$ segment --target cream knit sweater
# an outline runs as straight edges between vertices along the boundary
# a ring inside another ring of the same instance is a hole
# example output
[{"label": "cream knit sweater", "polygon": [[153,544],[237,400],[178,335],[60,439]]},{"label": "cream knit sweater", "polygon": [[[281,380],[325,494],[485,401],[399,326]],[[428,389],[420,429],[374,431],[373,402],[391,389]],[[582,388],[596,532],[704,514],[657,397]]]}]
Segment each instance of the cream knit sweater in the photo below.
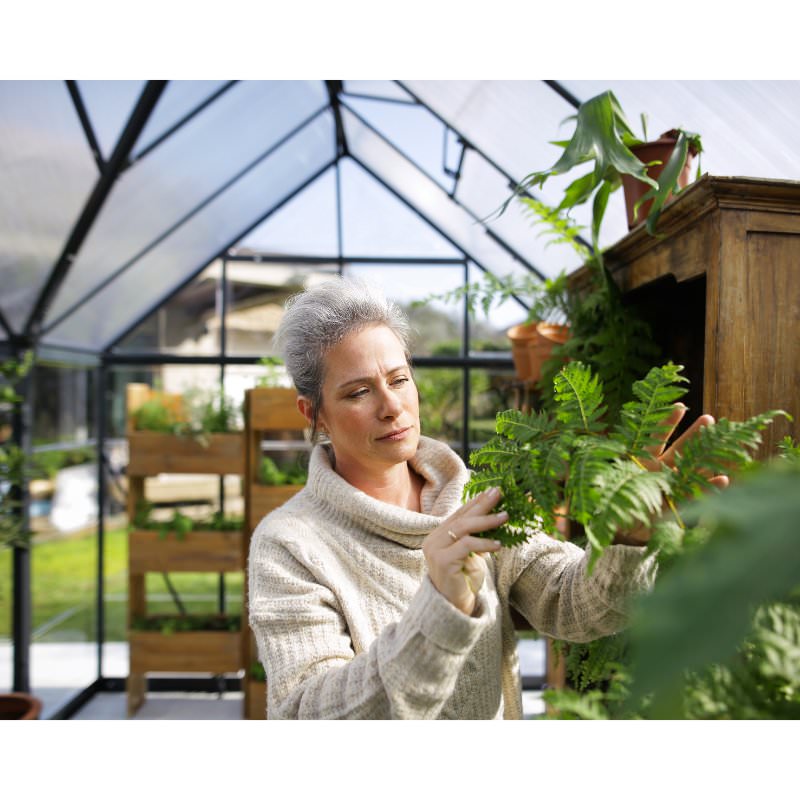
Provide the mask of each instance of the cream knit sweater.
[{"label": "cream knit sweater", "polygon": [[425,480],[421,514],[375,500],[344,481],[332,468],[326,447],[317,445],[312,452],[307,487],[260,522],[252,539],[249,560],[249,617],[268,680],[268,714],[270,718],[344,719],[521,718],[521,694],[515,635],[508,605],[517,608],[541,634],[583,642],[621,629],[625,622],[626,597],[651,585],[655,562],[637,547],[611,546],[598,561],[590,578],[586,574],[587,552],[538,532],[527,544],[486,557],[488,572],[473,616],[464,615],[436,590],[428,576],[421,546],[426,535],[459,506],[468,472],[460,458],[445,444],[423,437],[411,465]]}]

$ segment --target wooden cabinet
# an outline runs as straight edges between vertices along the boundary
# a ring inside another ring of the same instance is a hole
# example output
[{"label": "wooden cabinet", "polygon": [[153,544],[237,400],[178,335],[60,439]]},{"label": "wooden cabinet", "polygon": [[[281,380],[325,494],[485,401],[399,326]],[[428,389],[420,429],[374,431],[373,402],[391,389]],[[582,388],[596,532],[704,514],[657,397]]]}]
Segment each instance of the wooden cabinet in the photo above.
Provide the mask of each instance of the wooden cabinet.
[{"label": "wooden cabinet", "polygon": [[[127,682],[127,708],[129,717],[143,704],[146,693],[146,676],[148,672],[206,672],[216,674],[239,671],[243,666],[241,651],[242,630],[200,631],[177,631],[170,633],[134,629],[133,620],[148,617],[145,583],[147,573],[193,572],[244,573],[243,531],[193,530],[180,536],[172,532],[164,536],[157,531],[131,529],[128,541],[128,633],[130,664]],[[214,434],[205,442],[166,434],[132,431],[129,425],[128,516],[132,523],[136,519],[138,503],[146,499],[145,478],[165,473],[182,473],[214,475],[242,475],[244,471],[243,433]],[[128,414],[149,397],[148,387],[132,383],[128,388]]]},{"label": "wooden cabinet", "polygon": [[[296,406],[296,391],[285,388],[254,388],[246,392],[244,409],[245,427],[245,474],[244,487],[245,509],[245,532],[242,556],[246,565],[252,534],[261,519],[302,489],[302,485],[286,485],[268,486],[259,482],[260,461],[264,455],[278,456],[280,452],[301,452],[308,448],[304,432],[309,425]],[[250,674],[253,666],[258,663],[258,653],[255,639],[247,623],[247,600],[246,595],[243,616],[242,658],[245,666],[244,691],[244,715],[246,719],[266,719],[266,683]]]},{"label": "wooden cabinet", "polygon": [[650,323],[666,358],[685,365],[694,389],[687,399],[692,420],[702,413],[738,420],[778,407],[792,414],[794,422],[779,418],[765,432],[761,455],[774,454],[776,444],[785,434],[800,438],[800,182],[706,176],[691,186],[662,212],[656,239],[639,226],[608,251],[605,260],[628,302],[635,304]]}]

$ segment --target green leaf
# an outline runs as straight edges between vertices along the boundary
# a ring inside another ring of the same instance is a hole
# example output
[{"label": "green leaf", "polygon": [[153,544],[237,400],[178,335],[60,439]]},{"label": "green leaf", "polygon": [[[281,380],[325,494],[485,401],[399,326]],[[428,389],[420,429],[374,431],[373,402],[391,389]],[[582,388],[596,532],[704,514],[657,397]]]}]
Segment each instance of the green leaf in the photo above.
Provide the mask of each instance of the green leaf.
[{"label": "green leaf", "polygon": [[557,417],[559,421],[569,426],[577,428],[586,433],[602,432],[603,426],[599,421],[605,412],[602,387],[597,376],[593,375],[589,367],[579,362],[571,362],[562,369],[554,380],[555,399],[557,403]]},{"label": "green leaf", "polygon": [[498,413],[496,419],[496,429],[497,433],[524,444],[535,441],[546,435],[552,433],[555,428],[555,423],[546,412],[535,412],[525,413],[515,409],[511,409]]},{"label": "green leaf", "polygon": [[688,524],[700,523],[713,533],[708,543],[673,566],[668,574],[659,579],[652,594],[641,598],[631,632],[631,642],[636,654],[633,690],[635,697],[655,693],[654,715],[672,717],[680,715],[680,689],[685,671],[724,660],[731,656],[751,626],[753,609],[760,604],[782,599],[800,584],[800,536],[797,529],[800,516],[800,467],[777,462],[746,476],[723,492],[710,494],[681,511]]},{"label": "green leaf", "polygon": [[664,366],[651,369],[643,380],[633,383],[633,392],[637,399],[624,404],[622,409],[620,422],[616,427],[615,435],[624,443],[632,455],[639,457],[647,455],[646,447],[659,447],[669,429],[664,423],[674,410],[674,403],[686,393],[687,389],[676,384],[680,382],[688,383],[687,379],[680,375],[684,367],[670,363]]},{"label": "green leaf", "polygon": [[642,469],[630,461],[616,460],[598,476],[598,499],[590,519],[584,527],[594,546],[590,566],[611,543],[617,533],[629,530],[640,524],[649,525],[656,514],[660,513],[664,494],[670,488],[666,472],[653,472]]},{"label": "green leaf", "polygon": [[675,470],[671,475],[671,494],[680,500],[699,495],[711,486],[707,475],[724,474],[742,467],[752,461],[752,454],[762,442],[761,432],[778,416],[791,417],[783,411],[777,410],[763,413],[741,422],[720,419],[714,424],[703,427],[683,447],[675,459]]}]

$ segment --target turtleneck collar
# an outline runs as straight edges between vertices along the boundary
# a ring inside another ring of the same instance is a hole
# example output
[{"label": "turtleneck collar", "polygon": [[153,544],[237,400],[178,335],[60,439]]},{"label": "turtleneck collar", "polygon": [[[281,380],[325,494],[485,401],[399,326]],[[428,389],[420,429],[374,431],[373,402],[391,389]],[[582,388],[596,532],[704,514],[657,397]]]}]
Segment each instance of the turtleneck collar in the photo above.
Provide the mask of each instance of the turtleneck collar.
[{"label": "turtleneck collar", "polygon": [[327,445],[317,445],[312,451],[306,488],[315,498],[324,503],[337,518],[410,548],[421,548],[425,536],[460,505],[462,489],[468,477],[468,472],[464,464],[447,444],[422,436],[415,457],[410,460],[410,465],[425,481],[421,495],[421,513],[395,506],[373,498],[349,484],[333,470]]}]

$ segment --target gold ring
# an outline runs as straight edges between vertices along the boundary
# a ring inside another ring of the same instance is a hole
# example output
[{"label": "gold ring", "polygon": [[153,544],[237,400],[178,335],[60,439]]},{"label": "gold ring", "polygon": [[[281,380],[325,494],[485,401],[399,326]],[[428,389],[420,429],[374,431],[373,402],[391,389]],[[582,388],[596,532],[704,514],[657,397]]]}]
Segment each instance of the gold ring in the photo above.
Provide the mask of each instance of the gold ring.
[{"label": "gold ring", "polygon": [[447,533],[450,538],[455,542],[459,541],[457,536],[453,531],[449,530],[448,529]]}]

